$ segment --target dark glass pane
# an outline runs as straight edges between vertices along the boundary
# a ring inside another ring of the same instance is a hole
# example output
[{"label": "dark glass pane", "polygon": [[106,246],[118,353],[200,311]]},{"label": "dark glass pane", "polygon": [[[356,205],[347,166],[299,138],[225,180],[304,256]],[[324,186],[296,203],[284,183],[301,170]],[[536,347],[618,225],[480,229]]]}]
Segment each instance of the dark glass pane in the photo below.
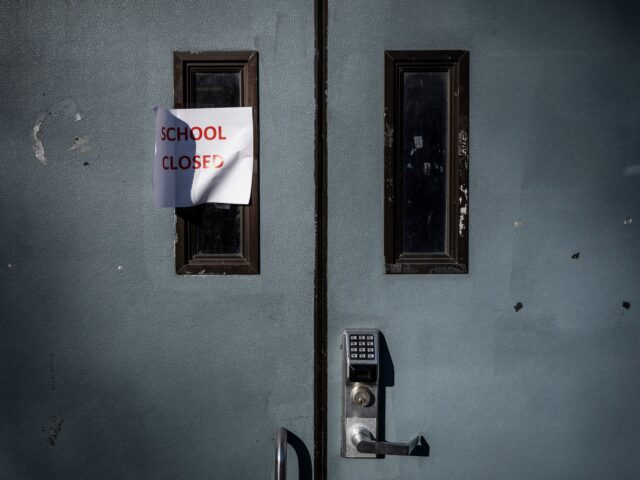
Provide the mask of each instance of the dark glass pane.
[{"label": "dark glass pane", "polygon": [[402,127],[402,150],[401,154],[402,184],[402,205],[401,209],[402,221],[402,253],[445,253],[446,237],[447,154],[449,113],[448,104],[448,72],[403,72]]},{"label": "dark glass pane", "polygon": [[[195,208],[195,253],[200,254],[241,254],[241,218],[242,209],[236,205],[230,205],[226,208],[220,208],[210,204],[204,204]],[[241,106],[241,72],[205,71],[196,71],[192,73],[191,83],[191,94],[189,100],[189,107],[198,108],[212,108],[235,107]]]},{"label": "dark glass pane", "polygon": [[199,72],[195,71],[193,75],[192,97],[190,107],[195,108],[212,108],[235,107],[241,106],[240,93],[241,77],[239,72]]},{"label": "dark glass pane", "polygon": [[196,254],[237,254],[241,253],[241,208],[237,205],[229,205],[228,208],[219,208],[214,205],[206,204],[196,208],[201,208],[201,214],[202,224],[196,224]]}]

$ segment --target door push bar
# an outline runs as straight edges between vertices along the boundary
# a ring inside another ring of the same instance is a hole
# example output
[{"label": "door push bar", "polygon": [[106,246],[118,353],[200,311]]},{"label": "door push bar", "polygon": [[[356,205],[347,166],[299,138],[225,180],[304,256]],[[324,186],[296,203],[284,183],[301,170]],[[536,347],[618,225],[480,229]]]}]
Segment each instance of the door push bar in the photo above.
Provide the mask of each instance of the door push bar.
[{"label": "door push bar", "polygon": [[287,430],[281,426],[276,432],[275,443],[275,480],[286,480],[287,454]]}]

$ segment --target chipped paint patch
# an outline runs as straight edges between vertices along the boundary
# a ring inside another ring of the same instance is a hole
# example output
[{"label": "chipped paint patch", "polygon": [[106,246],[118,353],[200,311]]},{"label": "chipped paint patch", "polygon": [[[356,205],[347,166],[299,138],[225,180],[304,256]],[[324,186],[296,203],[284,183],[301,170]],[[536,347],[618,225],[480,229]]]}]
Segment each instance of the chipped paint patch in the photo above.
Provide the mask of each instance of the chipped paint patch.
[{"label": "chipped paint patch", "polygon": [[61,413],[59,417],[53,416],[51,420],[50,424],[48,428],[42,427],[43,432],[46,432],[48,437],[48,441],[51,446],[55,446],[58,438],[59,433],[61,432],[64,419]]},{"label": "chipped paint patch", "polygon": [[521,228],[524,224],[524,222],[520,220],[515,220],[513,224],[516,229]]},{"label": "chipped paint patch", "polygon": [[631,217],[628,217],[624,219],[623,222],[624,225],[632,224],[633,220]]},{"label": "chipped paint patch", "polygon": [[631,306],[630,302],[626,301],[623,301],[622,304],[623,308],[627,309],[628,310],[629,310]]},{"label": "chipped paint patch", "polygon": [[571,255],[571,259],[579,259],[580,257],[580,252],[577,252]]},{"label": "chipped paint patch", "polygon": [[122,265],[118,265],[117,267],[117,271],[121,272],[124,271],[124,267]]},{"label": "chipped paint patch", "polygon": [[47,166],[47,159],[45,153],[45,149],[40,136],[46,119],[50,117],[62,116],[72,118],[76,122],[81,120],[82,116],[75,101],[71,99],[65,99],[55,105],[42,114],[37,117],[36,122],[32,129],[33,145],[32,147],[36,158],[43,166]]},{"label": "chipped paint patch", "polygon": [[72,145],[72,146],[68,149],[72,151],[77,151],[80,153],[85,153],[92,149],[91,148],[89,144],[89,141],[87,137],[75,137],[74,141]]},{"label": "chipped paint patch", "polygon": [[523,308],[523,304],[521,302],[517,302],[515,306],[513,307],[516,312],[518,312]]},{"label": "chipped paint patch", "polygon": [[47,166],[47,160],[45,154],[45,150],[43,144],[38,135],[42,128],[43,124],[45,120],[52,112],[46,112],[38,117],[34,126],[32,130],[33,140],[33,148],[36,158],[42,165]]}]

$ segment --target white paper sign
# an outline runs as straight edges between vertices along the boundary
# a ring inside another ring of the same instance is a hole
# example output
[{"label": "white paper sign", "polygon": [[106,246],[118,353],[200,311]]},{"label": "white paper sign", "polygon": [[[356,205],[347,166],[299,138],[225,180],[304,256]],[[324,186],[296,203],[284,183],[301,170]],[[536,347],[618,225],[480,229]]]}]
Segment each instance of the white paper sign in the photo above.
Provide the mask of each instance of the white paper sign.
[{"label": "white paper sign", "polygon": [[251,106],[236,108],[156,109],[155,160],[153,170],[153,180],[154,200],[156,207],[186,207],[208,202],[245,205],[249,204],[253,169],[253,123]]}]

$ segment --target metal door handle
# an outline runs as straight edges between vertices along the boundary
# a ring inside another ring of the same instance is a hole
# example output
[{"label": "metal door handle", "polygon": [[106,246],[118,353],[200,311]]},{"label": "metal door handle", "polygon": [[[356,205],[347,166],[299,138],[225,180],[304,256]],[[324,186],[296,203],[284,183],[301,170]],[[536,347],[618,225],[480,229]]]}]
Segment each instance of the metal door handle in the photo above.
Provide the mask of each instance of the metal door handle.
[{"label": "metal door handle", "polygon": [[281,426],[276,432],[275,445],[275,480],[286,480],[287,444],[287,430]]},{"label": "metal door handle", "polygon": [[357,427],[352,430],[351,436],[351,440],[358,452],[379,455],[410,455],[415,448],[420,438],[418,435],[408,443],[399,443],[376,441],[370,431],[362,427]]}]

